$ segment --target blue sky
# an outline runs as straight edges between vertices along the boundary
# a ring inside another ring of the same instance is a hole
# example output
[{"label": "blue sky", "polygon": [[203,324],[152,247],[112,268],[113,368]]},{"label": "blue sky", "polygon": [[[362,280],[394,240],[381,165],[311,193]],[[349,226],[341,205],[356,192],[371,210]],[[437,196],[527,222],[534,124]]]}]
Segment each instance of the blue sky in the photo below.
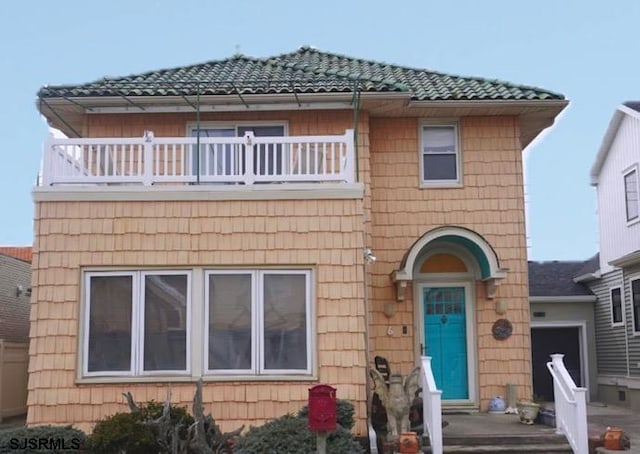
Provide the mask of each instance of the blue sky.
[{"label": "blue sky", "polygon": [[539,86],[565,94],[572,103],[550,133],[528,150],[527,174],[529,257],[535,260],[586,259],[597,251],[597,230],[595,190],[589,186],[588,173],[613,110],[624,100],[638,99],[640,63],[637,52],[640,3],[636,0],[599,1],[587,0],[493,0],[335,1],[298,1],[112,0],[107,2],[14,0],[4,2],[0,14],[1,85],[6,103],[0,111],[0,138],[6,163],[0,168],[3,221],[0,225],[0,245],[26,245],[32,242],[33,205],[30,193],[36,178],[47,128],[35,107],[36,92],[44,84],[83,83],[106,76],[116,76],[225,58],[237,52],[260,57],[291,51],[304,44],[335,53],[464,75],[486,77]]}]

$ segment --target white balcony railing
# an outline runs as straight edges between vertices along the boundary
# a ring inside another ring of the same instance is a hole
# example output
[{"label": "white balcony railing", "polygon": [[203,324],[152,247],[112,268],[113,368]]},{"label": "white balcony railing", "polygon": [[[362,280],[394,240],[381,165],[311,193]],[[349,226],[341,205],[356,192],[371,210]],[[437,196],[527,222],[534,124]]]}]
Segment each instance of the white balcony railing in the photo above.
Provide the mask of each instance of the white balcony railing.
[{"label": "white balcony railing", "polygon": [[230,183],[250,185],[256,183],[309,182],[338,182],[353,183],[355,171],[354,132],[348,129],[344,135],[325,136],[256,137],[249,131],[242,137],[183,137],[177,138],[155,137],[151,131],[139,138],[97,138],[57,139],[50,136],[45,145],[42,179],[43,186],[62,184],[132,184],[151,185],[157,183],[182,184],[213,183]]},{"label": "white balcony railing", "polygon": [[564,354],[551,354],[552,361],[546,364],[553,378],[555,409],[556,429],[557,433],[565,435],[574,453],[579,454],[586,454],[589,452],[588,447],[588,437],[586,403],[587,388],[577,387],[574,382],[563,363]]},{"label": "white balcony railing", "polygon": [[423,411],[424,433],[428,434],[431,447],[432,454],[443,454],[442,417],[441,397],[442,391],[437,389],[431,366],[431,357],[421,356],[421,378],[423,402]]}]

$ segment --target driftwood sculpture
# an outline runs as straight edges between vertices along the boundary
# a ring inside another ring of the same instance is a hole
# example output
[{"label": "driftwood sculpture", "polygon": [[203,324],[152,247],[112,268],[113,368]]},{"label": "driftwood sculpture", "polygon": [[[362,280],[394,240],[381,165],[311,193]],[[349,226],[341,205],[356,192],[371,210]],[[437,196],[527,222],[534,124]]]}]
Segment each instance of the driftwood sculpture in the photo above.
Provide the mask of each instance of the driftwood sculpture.
[{"label": "driftwood sculpture", "polygon": [[412,372],[403,379],[401,374],[391,374],[389,380],[389,386],[387,387],[384,377],[378,370],[372,369],[370,371],[375,386],[374,390],[378,395],[386,411],[387,417],[388,438],[397,439],[401,433],[410,431],[410,426],[409,413],[411,405],[420,383],[420,378],[419,376],[420,368],[416,367]]}]

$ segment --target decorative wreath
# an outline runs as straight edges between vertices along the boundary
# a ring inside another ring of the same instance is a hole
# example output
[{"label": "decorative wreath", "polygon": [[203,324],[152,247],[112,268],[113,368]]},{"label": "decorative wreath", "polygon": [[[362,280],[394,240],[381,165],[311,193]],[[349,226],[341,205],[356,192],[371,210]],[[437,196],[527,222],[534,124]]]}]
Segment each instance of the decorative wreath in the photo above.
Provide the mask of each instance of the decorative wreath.
[{"label": "decorative wreath", "polygon": [[493,337],[498,340],[504,340],[510,337],[513,331],[513,325],[509,320],[505,319],[498,319],[493,323],[492,329]]}]

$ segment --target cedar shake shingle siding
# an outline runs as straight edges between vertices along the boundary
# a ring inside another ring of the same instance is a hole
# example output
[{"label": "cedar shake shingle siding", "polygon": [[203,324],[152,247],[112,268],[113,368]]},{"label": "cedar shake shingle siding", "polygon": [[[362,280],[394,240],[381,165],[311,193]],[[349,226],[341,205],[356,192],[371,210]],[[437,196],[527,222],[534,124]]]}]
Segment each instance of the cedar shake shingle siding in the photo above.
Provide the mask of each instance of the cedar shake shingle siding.
[{"label": "cedar shake shingle siding", "polygon": [[23,343],[29,341],[29,321],[30,299],[27,293],[17,294],[17,287],[21,286],[26,293],[31,286],[31,265],[26,262],[4,254],[0,254],[0,339],[10,342]]},{"label": "cedar shake shingle siding", "polygon": [[[521,156],[517,118],[510,117],[467,117],[459,122],[464,187],[419,189],[419,120],[415,118],[384,119],[372,118],[370,124],[372,217],[372,248],[376,253],[378,260],[373,268],[370,335],[372,352],[391,359],[392,368],[399,366],[402,373],[408,373],[414,365],[415,345],[421,341],[414,338],[415,296],[408,290],[406,300],[397,305],[397,314],[390,320],[382,312],[384,303],[395,299],[395,287],[389,285],[389,275],[398,265],[414,241],[429,230],[444,225],[454,225],[468,228],[482,235],[492,246],[500,259],[500,265],[509,269],[507,277],[500,285],[499,297],[508,300],[508,317],[514,325],[513,335],[506,342],[493,339],[491,328],[496,318],[495,302],[485,298],[484,284],[477,282],[475,293],[476,339],[481,408],[485,408],[490,397],[503,394],[507,382],[517,384],[522,397],[531,394],[529,336],[529,315]],[[402,331],[402,326],[408,326],[410,330],[406,336]],[[393,328],[394,335],[388,336],[389,326]]]},{"label": "cedar shake shingle siding", "polygon": [[[343,135],[348,128],[356,131],[357,184],[312,182],[299,192],[294,183],[246,186],[215,186],[218,193],[240,189],[247,200],[209,200],[207,186],[192,188],[188,185],[131,188],[114,184],[85,186],[80,190],[87,198],[74,200],[74,186],[36,188],[33,296],[27,424],[75,424],[89,430],[96,420],[127,408],[121,394],[130,390],[137,401],[164,400],[169,386],[176,405],[190,405],[201,367],[182,377],[82,377],[83,276],[85,271],[188,269],[311,269],[312,375],[278,377],[205,375],[203,402],[224,430],[259,424],[304,406],[310,386],[324,382],[337,388],[337,398],[350,400],[356,406],[356,433],[366,434],[367,355],[387,357],[393,370],[407,373],[419,360],[417,329],[424,321],[410,283],[400,303],[391,276],[401,266],[406,253],[427,232],[447,225],[475,233],[490,251],[499,284],[496,297],[508,302],[506,316],[513,324],[513,334],[507,340],[495,341],[491,331],[496,318],[496,302],[487,297],[486,284],[469,273],[464,276],[471,298],[473,337],[469,341],[474,370],[468,407],[485,411],[490,397],[503,395],[506,383],[516,383],[520,399],[531,395],[530,334],[521,150],[567,105],[562,95],[544,90],[487,79],[461,77],[345,57],[306,48],[266,59],[242,57],[75,86],[44,87],[38,95],[48,101],[39,106],[52,124],[83,138],[140,137],[149,130],[157,137],[184,137],[195,123],[210,124],[285,124],[287,135]],[[420,187],[422,120],[456,119],[462,180],[460,187]],[[204,106],[197,116],[190,96],[202,93]],[[274,194],[283,200],[255,199],[253,191]],[[378,261],[365,263],[364,248],[371,248]],[[390,319],[382,311],[390,301],[398,312]],[[205,349],[194,335],[192,352]],[[127,199],[129,190],[150,200]]]},{"label": "cedar shake shingle siding", "polygon": [[[319,201],[292,201],[132,202],[75,202],[39,203],[37,209],[36,243],[40,251],[33,265],[38,284],[34,288],[34,296],[29,391],[29,424],[74,422],[85,429],[98,418],[126,409],[121,393],[131,391],[137,401],[164,400],[170,383],[150,384],[76,385],[76,379],[81,269],[89,267],[135,269],[141,267],[249,267],[274,265],[311,267],[314,271],[316,361],[319,381],[336,385],[339,397],[353,401],[359,414],[358,430],[364,431],[366,365],[365,361],[363,287],[361,283],[362,210],[360,201]],[[204,401],[226,431],[244,424],[260,424],[275,416],[296,411],[306,403],[308,389],[315,381],[265,381],[236,380],[204,383]],[[189,406],[195,388],[193,383],[171,383],[174,403]],[[64,213],[65,223],[56,218],[56,213]]]}]

